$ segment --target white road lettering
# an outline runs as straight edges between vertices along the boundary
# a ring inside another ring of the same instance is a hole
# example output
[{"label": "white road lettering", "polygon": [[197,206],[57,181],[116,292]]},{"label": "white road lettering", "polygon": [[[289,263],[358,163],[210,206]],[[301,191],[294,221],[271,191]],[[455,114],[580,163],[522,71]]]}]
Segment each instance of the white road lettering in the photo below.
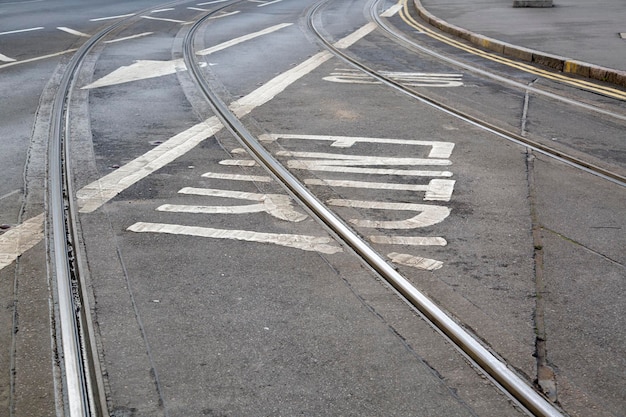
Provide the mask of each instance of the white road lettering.
[{"label": "white road lettering", "polygon": [[429,177],[451,177],[453,172],[445,171],[408,170],[396,169],[374,168],[365,168],[341,166],[322,165],[309,161],[288,161],[288,167],[294,169],[299,169],[315,171],[332,172],[363,174],[383,175],[394,176],[406,176]]},{"label": "white road lettering", "polygon": [[90,37],[91,35],[86,34],[70,28],[64,27],[57,27],[57,29],[76,36],[85,37]]},{"label": "white road lettering", "polygon": [[429,158],[437,158],[448,159],[453,151],[454,143],[437,141],[425,141],[406,139],[378,138],[364,137],[330,136],[332,135],[312,135],[290,134],[264,134],[259,139],[263,141],[273,141],[281,139],[302,140],[327,141],[332,142],[331,147],[348,148],[358,143],[367,143],[390,144],[404,145],[423,146],[430,147],[431,151],[428,155]]},{"label": "white road lettering", "polygon": [[425,237],[403,236],[392,236],[375,235],[367,237],[372,243],[383,244],[401,245],[414,246],[446,246],[447,242],[444,238],[440,237]]},{"label": "white road lettering", "polygon": [[411,229],[431,226],[444,220],[450,213],[450,208],[442,206],[407,203],[400,203],[365,201],[342,199],[331,199],[326,202],[330,205],[344,207],[374,209],[396,211],[415,211],[421,213],[406,220],[394,221],[366,220],[362,219],[350,219],[351,223],[359,227],[389,229]]},{"label": "white road lettering", "polygon": [[326,153],[314,152],[302,152],[280,151],[276,154],[280,156],[308,158],[319,158],[314,160],[294,160],[294,162],[309,162],[321,165],[338,166],[376,166],[380,165],[389,166],[402,166],[425,165],[444,166],[451,165],[450,161],[446,159],[412,158],[386,157],[381,157],[357,155],[350,155]]},{"label": "white road lettering", "polygon": [[[381,75],[404,85],[415,87],[458,87],[463,85],[462,74],[428,73],[418,73],[396,72],[381,71]],[[325,77],[323,79],[331,82],[357,84],[381,84],[382,82],[361,71],[350,69],[337,69],[336,71]]]},{"label": "white road lettering", "polygon": [[238,174],[216,173],[209,172],[202,174],[202,177],[208,178],[228,180],[258,182],[268,183],[271,182],[271,178],[268,176],[256,176],[250,175]]},{"label": "white road lettering", "polygon": [[306,185],[317,185],[335,187],[360,188],[369,189],[408,191],[424,191],[425,195],[424,200],[429,201],[449,201],[453,191],[455,180],[433,179],[427,184],[410,184],[398,183],[370,182],[343,180],[317,179],[304,179]]},{"label": "white road lettering", "polygon": [[413,256],[414,255],[395,253],[395,252],[387,255],[391,261],[398,264],[407,266],[431,271],[439,269],[443,266],[443,262],[431,259]]},{"label": "white road lettering", "polygon": [[307,251],[312,251],[327,254],[333,254],[343,252],[342,248],[336,245],[332,238],[300,235],[265,233],[242,230],[230,230],[188,226],[156,223],[150,223],[138,222],[129,227],[127,230],[140,233],[142,232],[159,233],[194,236],[207,238],[236,240],[263,243],[269,243],[281,246],[289,247]]},{"label": "white road lettering", "polygon": [[307,216],[298,212],[293,208],[292,201],[287,195],[275,194],[262,194],[228,190],[187,187],[180,190],[179,193],[184,194],[235,199],[260,202],[260,204],[247,205],[243,206],[185,206],[163,205],[157,209],[161,211],[174,211],[191,213],[228,214],[233,214],[265,212],[279,219],[294,222],[299,222],[307,218]]}]

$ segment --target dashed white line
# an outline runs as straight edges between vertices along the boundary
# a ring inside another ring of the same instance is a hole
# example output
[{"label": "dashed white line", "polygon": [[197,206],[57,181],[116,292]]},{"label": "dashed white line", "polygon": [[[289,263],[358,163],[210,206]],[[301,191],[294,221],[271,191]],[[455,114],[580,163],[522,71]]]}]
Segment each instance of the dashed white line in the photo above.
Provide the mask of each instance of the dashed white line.
[{"label": "dashed white line", "polygon": [[447,242],[444,238],[440,237],[426,237],[404,236],[383,236],[375,235],[367,237],[372,243],[383,244],[397,245],[420,246],[446,246]]},{"label": "dashed white line", "polygon": [[88,19],[92,22],[102,21],[107,20],[119,19],[133,16],[136,14],[132,13],[130,14],[121,15],[111,16],[98,18]]},{"label": "dashed white line", "polygon": [[68,53],[72,53],[77,51],[77,48],[73,48],[75,49],[70,49],[63,51],[51,54],[33,58],[12,62],[5,64],[0,65],[0,69],[12,66],[26,63],[33,62],[58,56],[63,55]]},{"label": "dashed white line", "polygon": [[151,20],[165,21],[168,22],[184,24],[189,23],[184,21],[174,19],[162,18],[149,16],[143,15],[140,17],[143,18]]},{"label": "dashed white line", "polygon": [[172,11],[176,9],[173,8],[166,8],[162,9],[153,10],[149,13],[159,13],[168,11]]},{"label": "dashed white line", "polygon": [[233,15],[240,13],[240,11],[233,11],[235,12],[224,13],[220,15],[216,16],[213,16],[208,18],[209,20],[213,19],[217,19],[222,18]]},{"label": "dashed white line", "polygon": [[263,30],[245,35],[220,44],[213,47],[202,50],[197,52],[196,54],[201,56],[208,55],[213,53],[230,47],[238,44],[273,32],[292,25],[292,23],[283,23],[267,28]]},{"label": "dashed white line", "polygon": [[32,31],[41,30],[45,28],[43,27],[35,27],[33,28],[21,29],[17,30],[2,32],[0,32],[0,35],[5,35],[19,33],[27,32]]},{"label": "dashed white line", "polygon": [[64,27],[57,27],[57,29],[76,36],[86,37],[90,37],[90,35],[84,33],[70,28]]},{"label": "dashed white line", "polygon": [[208,5],[219,3],[220,3],[228,1],[229,0],[214,0],[212,1],[200,3],[196,4],[199,6]]},{"label": "dashed white line", "polygon": [[187,7],[187,9],[197,11],[206,12],[210,11],[208,9],[204,9],[195,7]]},{"label": "dashed white line", "polygon": [[9,265],[25,252],[33,247],[43,239],[43,229],[44,215],[43,213],[25,221],[21,224],[9,230],[0,236],[0,270]]},{"label": "dashed white line", "polygon": [[263,4],[260,4],[256,7],[262,7],[266,6],[283,1],[284,0],[273,0],[275,1],[264,2]]}]

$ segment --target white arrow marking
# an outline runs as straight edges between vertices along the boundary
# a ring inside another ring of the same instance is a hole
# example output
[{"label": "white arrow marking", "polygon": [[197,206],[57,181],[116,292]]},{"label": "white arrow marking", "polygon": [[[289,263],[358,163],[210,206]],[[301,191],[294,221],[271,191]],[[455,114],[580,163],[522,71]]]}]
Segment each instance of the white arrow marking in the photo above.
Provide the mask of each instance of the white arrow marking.
[{"label": "white arrow marking", "polygon": [[12,58],[5,56],[7,55],[0,54],[0,61],[9,62],[15,62],[16,60]]},{"label": "white arrow marking", "polygon": [[[182,59],[167,61],[139,60],[128,66],[122,66],[111,73],[86,86],[82,87],[84,89],[89,89],[119,84],[173,74],[178,71],[184,71],[187,69]],[[273,26],[260,31],[239,37],[207,49],[202,50],[197,53],[199,55],[208,55],[235,45],[273,32],[292,25],[291,23],[285,23]]]}]

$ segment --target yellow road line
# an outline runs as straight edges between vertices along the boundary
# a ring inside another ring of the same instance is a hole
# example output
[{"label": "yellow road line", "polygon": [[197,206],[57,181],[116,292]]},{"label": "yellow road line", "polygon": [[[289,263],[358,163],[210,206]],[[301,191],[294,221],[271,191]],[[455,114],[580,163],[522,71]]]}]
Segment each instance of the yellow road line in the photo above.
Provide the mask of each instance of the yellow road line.
[{"label": "yellow road line", "polygon": [[616,89],[583,80],[579,80],[563,75],[542,69],[506,58],[465,44],[440,34],[417,22],[410,14],[408,10],[408,0],[400,0],[399,2],[403,7],[399,14],[403,21],[408,25],[435,39],[454,47],[484,58],[496,62],[530,73],[546,78],[571,85],[583,89],[622,100],[626,100],[626,92]]}]

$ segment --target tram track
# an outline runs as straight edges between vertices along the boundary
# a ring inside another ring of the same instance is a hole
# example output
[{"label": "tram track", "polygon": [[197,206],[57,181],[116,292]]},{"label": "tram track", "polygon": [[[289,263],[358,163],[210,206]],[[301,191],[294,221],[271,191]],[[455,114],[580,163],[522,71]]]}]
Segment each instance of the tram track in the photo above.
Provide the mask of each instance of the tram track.
[{"label": "tram track", "polygon": [[[48,215],[46,222],[48,253],[57,300],[57,344],[62,361],[62,374],[64,405],[64,415],[72,417],[94,417],[109,416],[102,372],[96,345],[96,338],[85,280],[88,273],[81,248],[80,229],[72,177],[71,148],[69,143],[72,93],[83,62],[99,43],[110,34],[131,24],[137,16],[155,8],[150,7],[118,21],[102,29],[79,47],[68,63],[61,79],[52,105],[49,138],[47,184]],[[163,4],[158,7],[167,7],[187,3],[183,1],[176,1]]]},{"label": "tram track", "polygon": [[[238,114],[221,99],[206,79],[194,52],[194,40],[198,29],[212,16],[210,12],[190,27],[183,41],[184,61],[192,77],[220,121],[247,150],[253,158],[281,184],[291,196],[340,241],[357,255],[361,261],[374,271],[410,304],[415,308],[420,315],[455,346],[493,382],[506,394],[534,416],[562,416],[561,412],[536,391],[439,307],[417,289],[338,216],[323,203],[274,157],[246,127]],[[453,109],[426,98],[350,58],[322,36],[313,23],[314,16],[329,1],[325,0],[315,5],[307,14],[308,27],[320,40],[328,52],[393,88],[397,89],[424,103],[512,141],[517,141],[495,126],[486,126],[478,121],[460,114]],[[521,141],[516,142],[615,182],[625,184],[623,179],[572,158],[564,157],[548,149]]]}]

